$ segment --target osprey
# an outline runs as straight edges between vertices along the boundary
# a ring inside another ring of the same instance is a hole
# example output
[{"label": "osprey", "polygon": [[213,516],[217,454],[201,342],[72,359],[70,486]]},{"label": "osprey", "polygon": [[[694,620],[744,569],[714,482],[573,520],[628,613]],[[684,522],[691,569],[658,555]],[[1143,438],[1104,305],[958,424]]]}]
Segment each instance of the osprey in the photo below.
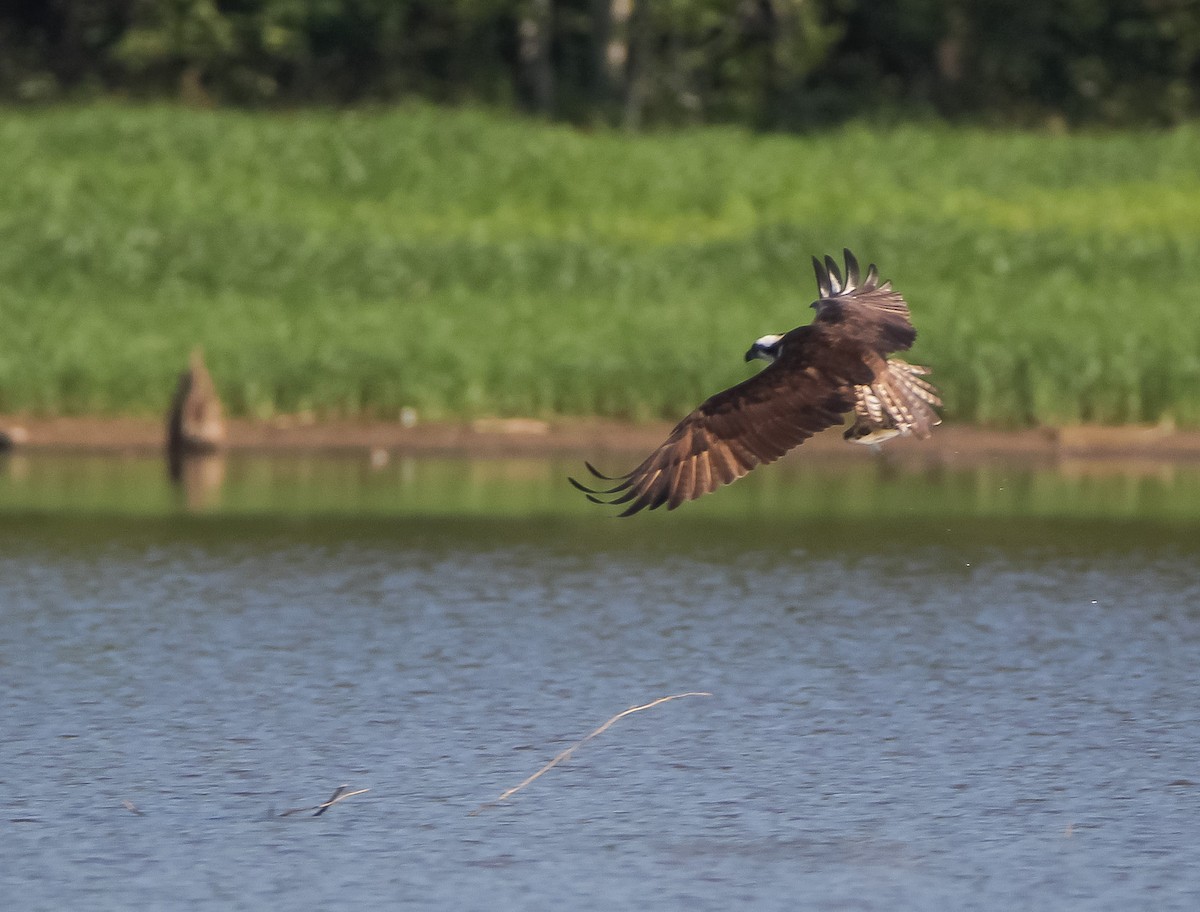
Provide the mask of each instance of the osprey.
[{"label": "osprey", "polygon": [[[923,378],[930,370],[887,355],[909,349],[916,337],[906,302],[887,282],[880,282],[874,263],[862,279],[856,257],[846,248],[844,281],[833,258],[813,259],[819,292],[813,321],[783,334],[761,336],[746,353],[745,360],[767,360],[768,366],[754,376],[709,398],[677,425],[664,442],[631,472],[621,476],[604,476],[589,463],[584,463],[594,477],[618,484],[603,490],[589,488],[572,477],[568,480],[596,503],[628,504],[621,517],[666,505],[669,510],[742,477],[757,465],[771,463],[815,433],[842,422],[844,413],[853,411],[854,423],[842,435],[850,442],[873,444],[901,435],[926,438],[940,420],[934,408],[941,405],[936,388]],[[597,495],[617,495],[606,502]]]}]

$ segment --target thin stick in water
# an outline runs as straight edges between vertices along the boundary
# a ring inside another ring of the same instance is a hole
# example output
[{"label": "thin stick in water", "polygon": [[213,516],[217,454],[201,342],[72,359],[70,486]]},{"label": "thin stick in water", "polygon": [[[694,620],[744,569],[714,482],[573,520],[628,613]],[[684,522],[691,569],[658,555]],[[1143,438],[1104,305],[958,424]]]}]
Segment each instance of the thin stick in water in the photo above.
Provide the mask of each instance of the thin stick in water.
[{"label": "thin stick in water", "polygon": [[280,818],[307,811],[314,811],[313,817],[322,815],[327,809],[335,804],[354,796],[370,791],[368,788],[347,792],[348,785],[340,785],[334,792],[330,799],[319,805],[293,808],[280,813]]},{"label": "thin stick in water", "polygon": [[313,816],[320,816],[330,807],[339,802],[371,790],[366,788],[348,792],[344,790],[348,787],[344,785],[337,788],[329,800],[317,807]]},{"label": "thin stick in water", "polygon": [[615,715],[582,739],[562,751],[546,764],[518,785],[508,789],[491,802],[486,802],[471,812],[468,816],[476,816],[486,809],[496,806],[505,801],[557,765],[570,757],[579,747],[601,734],[619,720],[633,713],[652,708],[666,702],[686,697],[698,696],[703,697],[713,696],[708,692],[688,692],[662,697],[645,704],[631,707]]}]

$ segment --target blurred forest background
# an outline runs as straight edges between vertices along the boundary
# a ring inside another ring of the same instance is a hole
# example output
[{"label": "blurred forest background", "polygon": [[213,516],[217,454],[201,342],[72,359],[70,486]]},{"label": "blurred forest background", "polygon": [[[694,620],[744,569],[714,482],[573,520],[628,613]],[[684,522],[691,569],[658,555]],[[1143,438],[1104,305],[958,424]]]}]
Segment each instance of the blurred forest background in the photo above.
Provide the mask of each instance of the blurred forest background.
[{"label": "blurred forest background", "polygon": [[179,97],[196,104],[295,105],[388,102],[415,97],[441,103],[475,102],[508,107],[581,123],[639,125],[728,122],[767,128],[800,128],[856,116],[943,116],[992,123],[1170,124],[1196,114],[1200,103],[1200,2],[1188,0],[8,0],[0,6],[0,96],[14,102],[75,99],[114,93],[136,97]]}]

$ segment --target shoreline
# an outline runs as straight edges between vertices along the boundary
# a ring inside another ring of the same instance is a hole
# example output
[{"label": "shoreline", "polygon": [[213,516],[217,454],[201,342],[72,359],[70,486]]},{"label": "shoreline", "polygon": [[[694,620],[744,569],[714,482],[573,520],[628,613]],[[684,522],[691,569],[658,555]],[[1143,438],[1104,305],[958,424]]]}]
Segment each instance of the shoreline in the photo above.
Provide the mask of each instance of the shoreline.
[{"label": "shoreline", "polygon": [[[635,423],[593,418],[525,419],[489,419],[412,425],[378,420],[315,420],[306,416],[283,416],[268,420],[228,419],[226,452],[274,455],[368,455],[381,451],[390,455],[541,458],[574,456],[590,459],[614,455],[628,458],[646,454],[663,441],[673,426],[669,422]],[[883,445],[883,452],[896,459],[942,465],[1000,462],[1057,462],[1065,460],[1104,460],[1170,462],[1200,461],[1200,430],[1178,430],[1161,426],[1075,427],[1004,430],[962,425],[940,426],[929,440],[898,439]],[[8,453],[151,455],[165,451],[165,422],[146,418],[84,416],[45,418],[0,415],[0,430],[11,442]],[[841,438],[841,428],[835,427],[812,438],[797,450],[810,459],[862,459],[876,456],[871,447],[847,445]]]}]

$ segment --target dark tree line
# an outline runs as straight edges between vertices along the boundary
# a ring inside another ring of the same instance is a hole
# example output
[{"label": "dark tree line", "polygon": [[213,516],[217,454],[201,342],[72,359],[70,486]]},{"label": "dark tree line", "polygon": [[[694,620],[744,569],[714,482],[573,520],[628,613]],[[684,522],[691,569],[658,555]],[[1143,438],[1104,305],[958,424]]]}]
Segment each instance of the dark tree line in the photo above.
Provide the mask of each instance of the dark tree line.
[{"label": "dark tree line", "polygon": [[858,115],[930,114],[996,122],[1171,123],[1200,113],[1200,0],[0,0],[0,98],[25,103],[117,93],[134,97],[181,97],[190,103],[249,105],[344,104],[421,97],[443,102],[479,101],[586,123],[740,122],[765,127],[796,127]]}]

